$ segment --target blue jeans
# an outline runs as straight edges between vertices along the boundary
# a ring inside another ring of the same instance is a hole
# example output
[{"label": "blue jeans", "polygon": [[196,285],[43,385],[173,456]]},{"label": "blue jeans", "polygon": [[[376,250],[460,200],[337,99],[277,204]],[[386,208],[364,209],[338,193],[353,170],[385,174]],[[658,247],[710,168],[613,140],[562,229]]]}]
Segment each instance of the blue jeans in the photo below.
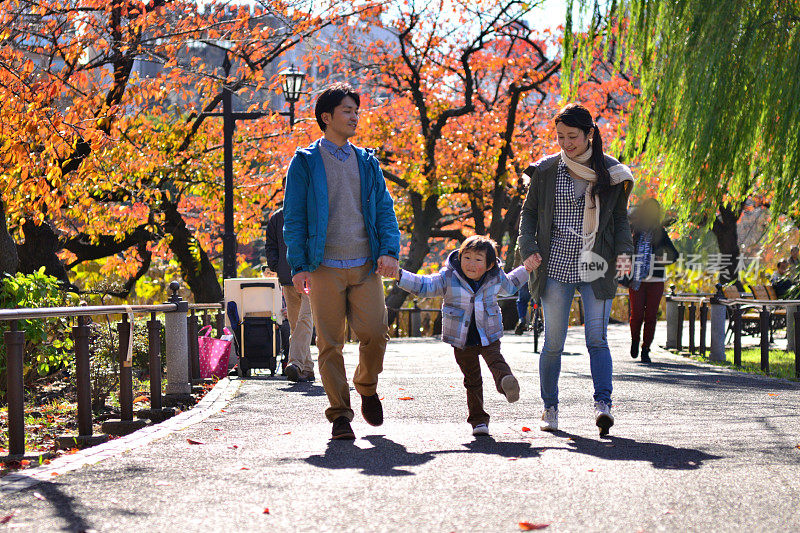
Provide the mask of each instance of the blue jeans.
[{"label": "blue jeans", "polygon": [[541,394],[546,408],[558,406],[558,382],[561,365],[561,358],[567,334],[571,304],[576,288],[582,296],[585,319],[585,338],[590,358],[590,367],[594,388],[594,400],[606,402],[611,406],[612,380],[612,361],[607,339],[607,327],[613,300],[597,300],[589,283],[563,283],[547,277],[541,299],[545,326],[544,345],[540,354],[539,366]]},{"label": "blue jeans", "polygon": [[519,288],[518,296],[516,302],[516,306],[517,308],[519,321],[527,324],[527,311],[531,296],[527,282]]}]

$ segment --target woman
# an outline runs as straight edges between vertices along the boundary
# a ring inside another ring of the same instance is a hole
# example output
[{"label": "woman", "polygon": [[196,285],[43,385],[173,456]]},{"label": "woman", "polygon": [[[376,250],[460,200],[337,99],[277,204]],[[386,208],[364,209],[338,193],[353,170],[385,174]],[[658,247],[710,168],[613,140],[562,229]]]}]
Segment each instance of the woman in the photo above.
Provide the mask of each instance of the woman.
[{"label": "woman", "polygon": [[630,322],[632,342],[631,347],[631,357],[636,358],[639,354],[640,333],[644,324],[644,331],[641,337],[641,361],[646,364],[651,362],[649,354],[655,331],[657,315],[665,285],[665,266],[676,261],[678,253],[662,225],[662,211],[659,202],[651,197],[642,201],[637,207],[632,216],[634,258],[629,287],[630,307]]},{"label": "woman", "polygon": [[581,294],[585,313],[585,335],[594,387],[595,422],[602,436],[607,434],[614,421],[611,411],[612,363],[606,335],[612,300],[616,292],[617,256],[632,253],[631,232],[627,217],[627,201],[634,182],[630,170],[603,152],[601,134],[589,111],[583,105],[572,103],[563,108],[554,119],[560,153],[543,158],[526,171],[531,180],[521,217],[519,243],[525,265],[533,269],[529,284],[532,299],[541,298],[545,324],[544,345],[540,355],[540,385],[544,408],[540,429],[554,432],[558,427],[558,382],[561,358],[566,337],[572,299],[576,290]]}]

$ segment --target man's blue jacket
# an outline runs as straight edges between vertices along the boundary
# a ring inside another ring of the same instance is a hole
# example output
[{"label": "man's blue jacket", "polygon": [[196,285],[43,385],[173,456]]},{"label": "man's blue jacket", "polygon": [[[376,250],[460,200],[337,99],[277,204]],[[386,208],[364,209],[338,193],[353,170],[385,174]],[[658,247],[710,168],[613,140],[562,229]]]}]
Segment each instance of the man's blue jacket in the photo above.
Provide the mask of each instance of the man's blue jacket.
[{"label": "man's blue jacket", "polygon": [[[320,143],[318,139],[308,147],[298,149],[288,168],[284,200],[284,238],[287,248],[287,257],[293,276],[300,272],[311,272],[317,269],[323,261],[328,221],[328,198],[327,179],[320,149]],[[400,233],[392,199],[387,188],[378,160],[370,150],[354,147],[361,176],[361,195],[362,211],[370,245],[374,271],[379,256],[386,255],[399,258]]]}]

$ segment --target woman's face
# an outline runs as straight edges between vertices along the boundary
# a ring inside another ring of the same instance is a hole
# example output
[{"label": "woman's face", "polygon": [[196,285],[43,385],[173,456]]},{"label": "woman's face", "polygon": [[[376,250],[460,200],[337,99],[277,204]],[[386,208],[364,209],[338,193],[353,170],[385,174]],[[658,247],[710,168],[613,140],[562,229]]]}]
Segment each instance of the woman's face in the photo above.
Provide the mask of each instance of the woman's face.
[{"label": "woman's face", "polygon": [[589,148],[589,138],[587,134],[583,132],[580,128],[569,126],[560,121],[556,126],[557,137],[559,147],[571,158],[582,154]]}]

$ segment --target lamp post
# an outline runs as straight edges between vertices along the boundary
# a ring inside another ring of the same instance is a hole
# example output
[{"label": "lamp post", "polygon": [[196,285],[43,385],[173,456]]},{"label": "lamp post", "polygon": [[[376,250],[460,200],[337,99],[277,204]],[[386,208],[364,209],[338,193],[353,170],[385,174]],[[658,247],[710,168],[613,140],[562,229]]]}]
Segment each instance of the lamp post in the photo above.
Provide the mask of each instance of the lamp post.
[{"label": "lamp post", "polygon": [[[223,146],[224,162],[224,230],[222,239],[223,243],[223,279],[234,278],[236,274],[236,265],[237,243],[234,228],[234,212],[233,191],[234,187],[233,172],[233,135],[237,120],[250,120],[260,118],[268,114],[263,112],[232,112],[232,92],[228,84],[223,84],[222,112],[211,112],[203,113],[202,117],[215,116],[221,116],[223,120],[224,142]],[[289,117],[290,130],[295,122],[294,105],[299,100],[304,80],[305,74],[293,66],[279,73],[285,99],[291,104],[289,113],[280,112],[281,115]],[[226,80],[232,67],[227,50],[222,64]]]},{"label": "lamp post", "polygon": [[281,84],[283,91],[284,97],[290,106],[289,115],[288,113],[290,129],[293,128],[295,120],[295,104],[299,99],[302,92],[302,88],[305,78],[305,74],[297,69],[293,66],[280,72]]}]

